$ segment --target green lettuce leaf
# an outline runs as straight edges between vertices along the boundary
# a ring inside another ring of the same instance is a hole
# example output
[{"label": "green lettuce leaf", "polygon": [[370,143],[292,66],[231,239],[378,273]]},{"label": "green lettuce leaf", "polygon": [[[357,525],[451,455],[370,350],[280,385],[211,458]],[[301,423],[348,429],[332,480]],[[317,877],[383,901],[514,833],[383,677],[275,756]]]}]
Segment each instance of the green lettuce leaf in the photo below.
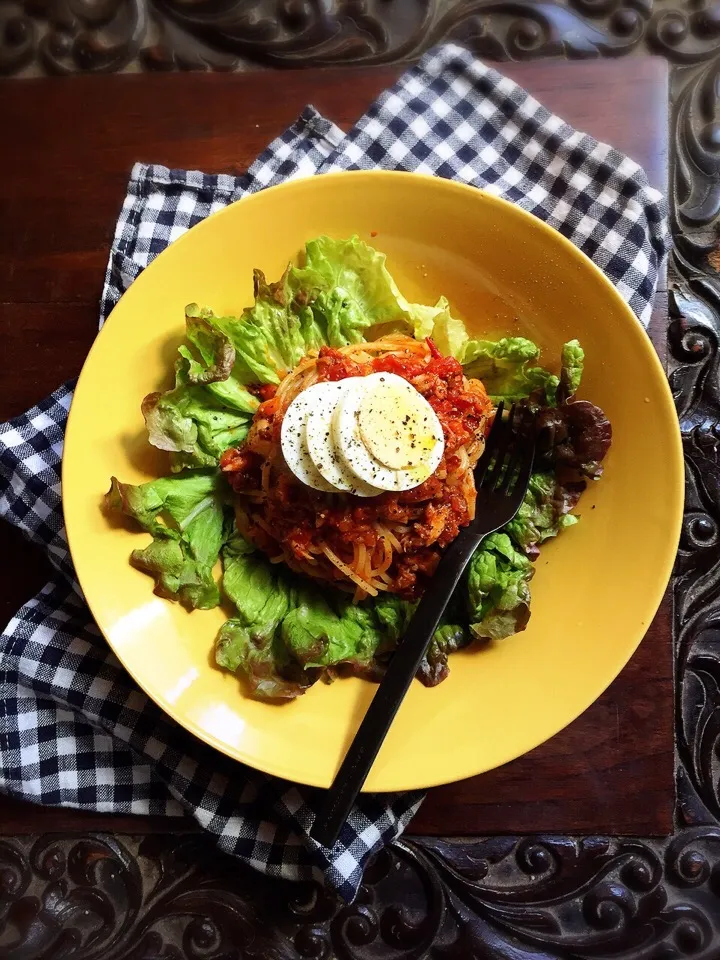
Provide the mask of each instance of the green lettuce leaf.
[{"label": "green lettuce leaf", "polygon": [[434,307],[428,307],[417,304],[407,304],[407,311],[413,323],[415,339],[430,337],[443,355],[450,356],[462,361],[468,339],[468,335],[464,322],[451,315],[448,300],[442,296]]},{"label": "green lettuce leaf", "polygon": [[223,549],[223,590],[237,608],[237,615],[224,624],[217,637],[215,655],[218,665],[234,673],[239,673],[246,678],[253,696],[260,700],[294,699],[316,678],[295,669],[278,627],[291,607],[296,589],[292,583],[292,575],[270,563],[236,532]]},{"label": "green lettuce leaf", "polygon": [[584,367],[584,352],[578,340],[574,339],[564,344],[561,357],[561,364],[560,385],[558,389],[558,402],[564,402],[575,395],[579,389]]},{"label": "green lettuce leaf", "polygon": [[488,393],[496,402],[500,400],[511,402],[526,398],[538,391],[543,395],[545,404],[555,404],[559,377],[538,366],[529,366],[539,358],[539,348],[531,341],[522,337],[511,337],[497,341],[471,340],[466,343],[462,360],[466,375],[482,381]]},{"label": "green lettuce leaf", "polygon": [[401,293],[387,269],[385,256],[355,236],[348,240],[336,240],[323,236],[306,244],[305,266],[301,268],[289,268],[288,281],[297,301],[311,305],[313,315],[324,342],[335,347],[377,338],[392,332],[404,333],[420,339],[431,336],[441,352],[461,360],[468,337],[464,322],[452,317],[447,299],[443,297],[433,306],[409,303]]},{"label": "green lettuce leaf", "polygon": [[192,555],[192,551],[183,540],[165,539],[155,538],[146,548],[134,550],[131,555],[132,564],[152,576],[156,581],[155,593],[164,598],[178,601],[188,609],[208,609],[218,606],[220,598],[218,587],[212,576],[212,570],[199,563]]},{"label": "green lettuce leaf", "polygon": [[272,564],[240,535],[236,533],[223,549],[223,590],[237,608],[238,616],[244,623],[255,626],[263,633],[273,632],[290,608],[293,589],[290,584],[290,579],[285,571]]},{"label": "green lettuce leaf", "polygon": [[237,374],[242,383],[279,384],[282,375],[295,367],[310,347],[305,338],[306,332],[311,343],[322,339],[321,332],[313,322],[312,311],[295,300],[296,290],[292,281],[295,269],[289,266],[280,280],[269,284],[261,270],[254,270],[255,304],[245,309],[239,317],[216,318],[215,323],[231,342],[236,352]]},{"label": "green lettuce leaf", "polygon": [[560,377],[535,364],[541,351],[532,341],[522,337],[511,337],[496,341],[470,340],[465,344],[461,360],[467,376],[482,380],[490,396],[496,401],[512,402],[533,396],[540,405],[554,406],[565,402],[579,390],[584,365],[584,351],[577,340],[568,341],[562,348]]},{"label": "green lettuce leaf", "polygon": [[467,575],[467,599],[471,633],[475,638],[499,640],[524,630],[529,618],[530,593],[528,584],[534,571],[531,561],[514,547],[509,535],[501,532],[487,536],[471,560]]},{"label": "green lettuce leaf", "polygon": [[220,599],[219,590],[212,573],[227,532],[219,474],[215,471],[195,471],[135,486],[121,483],[114,476],[105,499],[105,510],[120,512],[130,517],[154,537],[147,547],[132,551],[131,563],[153,576],[156,583],[155,591],[158,595],[178,601],[190,609],[207,609],[217,606]]},{"label": "green lettuce leaf", "polygon": [[445,304],[435,320],[433,326],[432,338],[439,351],[445,356],[451,356],[461,361],[464,355],[468,338],[465,325],[462,321],[450,315],[449,305],[443,297],[440,302]]},{"label": "green lettuce leaf", "polygon": [[412,335],[412,325],[406,309],[407,305],[386,267],[386,257],[355,236],[347,240],[337,240],[322,236],[306,244],[304,267],[291,269],[290,282],[300,300],[311,305],[313,316],[327,343],[334,348],[371,339],[392,332],[400,331]]},{"label": "green lettuce leaf", "polygon": [[536,554],[538,546],[546,540],[555,537],[564,529],[578,522],[578,518],[569,513],[577,504],[584,487],[583,483],[561,483],[553,473],[534,473],[531,478],[524,500],[516,516],[504,529],[514,542],[527,553]]},{"label": "green lettuce leaf", "polygon": [[225,449],[238,444],[245,438],[254,413],[260,403],[244,386],[252,380],[246,376],[246,367],[238,358],[234,345],[221,327],[228,318],[215,318],[210,310],[191,304],[186,309],[186,339],[177,352],[175,387],[164,393],[152,393],[143,400],[142,408],[151,444],[171,454],[171,468],[175,471],[190,468],[215,466]]},{"label": "green lettuce leaf", "polygon": [[412,334],[416,340],[420,340],[433,336],[435,323],[436,320],[443,311],[447,302],[446,298],[441,298],[435,306],[430,306],[406,303],[406,309],[413,327]]},{"label": "green lettuce leaf", "polygon": [[270,562],[236,533],[223,550],[223,589],[237,609],[237,615],[224,625],[217,638],[215,661],[221,666],[246,677],[253,696],[259,699],[290,699],[299,695],[330,668],[345,666],[349,672],[375,677],[374,657],[382,637],[371,607],[361,605],[355,606],[340,593],[329,591],[327,600],[319,587]]},{"label": "green lettuce leaf", "polygon": [[[469,638],[467,627],[462,625],[462,621],[467,619],[463,614],[462,604],[459,589],[453,597],[436,631],[417,672],[417,677],[425,686],[435,686],[448,676],[448,655],[468,644]],[[381,638],[375,656],[382,656],[394,650],[404,634],[418,604],[404,600],[394,595],[385,594],[379,596],[372,601],[372,609],[379,623]]]},{"label": "green lettuce leaf", "polygon": [[330,667],[345,665],[354,673],[361,674],[371,669],[381,638],[377,628],[377,623],[369,606],[355,605],[341,597],[333,597],[332,607],[317,589],[311,588],[300,592],[297,598],[297,604],[282,621],[281,633],[286,646],[295,660],[305,667]]},{"label": "green lettuce leaf", "polygon": [[380,652],[386,653],[394,649],[405,632],[416,607],[415,603],[404,600],[393,594],[383,593],[374,598],[373,609],[385,639],[384,647]]}]

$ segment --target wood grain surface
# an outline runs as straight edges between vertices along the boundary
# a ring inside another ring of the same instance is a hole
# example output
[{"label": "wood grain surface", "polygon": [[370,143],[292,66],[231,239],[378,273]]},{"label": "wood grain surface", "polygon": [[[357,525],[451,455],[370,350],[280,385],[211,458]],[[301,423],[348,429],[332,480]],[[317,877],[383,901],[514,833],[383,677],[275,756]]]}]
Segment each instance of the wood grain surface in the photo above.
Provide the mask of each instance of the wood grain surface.
[{"label": "wood grain surface", "polygon": [[[16,415],[79,370],[96,330],[98,303],[109,246],[132,163],[139,160],[226,173],[239,173],[309,103],[346,128],[400,72],[397,66],[351,70],[223,75],[82,77],[32,80],[5,86],[0,104],[0,127],[7,133],[0,157],[0,327],[4,356],[0,393],[0,420]],[[410,832],[447,835],[549,831],[658,835],[670,832],[673,804],[672,670],[669,607],[666,603],[630,664],[605,694],[569,728],[527,756],[482,777],[432,790]],[[645,167],[653,184],[665,190],[667,175],[667,73],[665,63],[649,59],[613,62],[505,64],[502,69],[574,125],[626,151]],[[66,829],[132,832],[178,827],[177,822],[89,815],[0,800],[0,831],[6,834]],[[0,550],[7,562],[0,599],[0,616],[4,621],[47,580],[50,565],[13,530],[1,525]],[[661,354],[664,349],[667,310],[663,284],[653,326]]]}]

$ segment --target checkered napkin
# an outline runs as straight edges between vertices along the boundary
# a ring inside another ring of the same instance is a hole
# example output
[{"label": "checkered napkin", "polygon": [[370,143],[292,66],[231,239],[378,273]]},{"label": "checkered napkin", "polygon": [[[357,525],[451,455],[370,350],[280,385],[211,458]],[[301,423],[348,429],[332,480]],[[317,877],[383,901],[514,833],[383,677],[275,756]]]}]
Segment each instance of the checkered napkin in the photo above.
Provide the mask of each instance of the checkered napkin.
[{"label": "checkered napkin", "polygon": [[[354,896],[369,855],[402,832],[420,804],[421,794],[362,796],[333,850],[321,848],[306,836],[321,796],[318,792],[272,778],[228,760],[175,725],[138,689],[113,656],[90,617],[75,579],[64,531],[59,485],[63,435],[74,386],[68,383],[25,414],[0,427],[0,512],[47,552],[58,574],[11,619],[0,640],[0,790],[34,802],[121,813],[189,815],[214,836],[218,847],[268,874],[293,879],[319,878],[348,900]],[[570,128],[513,83],[456,46],[445,46],[429,53],[380,98],[347,135],[310,108],[258,158],[245,176],[234,178],[141,165],[134,168],[114,238],[102,300],[101,323],[122,294],[149,262],[187,229],[234,200],[284,180],[337,170],[381,168],[426,172],[472,184],[509,199],[560,230],[601,266],[644,324],[649,320],[657,272],[668,245],[663,202],[637,165],[614,150]]]}]

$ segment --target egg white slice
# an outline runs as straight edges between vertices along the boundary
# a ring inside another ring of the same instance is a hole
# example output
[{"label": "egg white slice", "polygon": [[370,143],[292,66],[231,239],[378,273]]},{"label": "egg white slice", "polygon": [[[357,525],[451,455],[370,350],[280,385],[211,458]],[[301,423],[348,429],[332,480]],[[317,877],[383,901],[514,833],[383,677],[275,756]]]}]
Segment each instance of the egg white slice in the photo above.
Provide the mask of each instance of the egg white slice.
[{"label": "egg white slice", "polygon": [[[406,469],[394,469],[379,461],[370,451],[363,438],[360,428],[361,411],[367,402],[363,419],[366,433],[372,428],[372,393],[376,388],[381,387],[392,378],[402,381],[413,395],[403,394],[406,404],[423,409],[424,404],[430,412],[424,411],[422,416],[434,417],[433,432],[440,431],[438,436],[443,437],[442,430],[432,409],[425,399],[407,382],[393,374],[378,373],[359,379],[360,383],[353,383],[341,397],[337,405],[332,421],[332,434],[337,454],[349,469],[367,483],[388,491],[399,491],[412,489],[422,483],[437,469],[444,451],[444,440],[428,445],[419,463]],[[402,442],[411,449],[410,433]]]},{"label": "egg white slice", "polygon": [[438,467],[444,448],[444,436],[442,426],[432,406],[407,380],[394,374],[382,374],[366,392],[358,413],[358,425],[363,442],[371,455],[383,465],[397,471],[418,469],[424,466],[432,473]]},{"label": "egg white slice", "polygon": [[352,472],[338,455],[333,442],[332,419],[337,404],[354,382],[365,378],[354,377],[334,382],[317,383],[305,393],[312,391],[311,401],[312,407],[305,423],[305,441],[309,455],[318,472],[337,490],[363,497],[375,496],[384,491],[365,482]]},{"label": "egg white slice", "polygon": [[326,492],[336,492],[336,488],[322,476],[309,454],[305,440],[306,436],[305,427],[308,416],[313,406],[313,392],[318,385],[314,385],[301,393],[294,399],[285,412],[281,426],[281,447],[283,456],[288,467],[299,480],[312,488]]}]

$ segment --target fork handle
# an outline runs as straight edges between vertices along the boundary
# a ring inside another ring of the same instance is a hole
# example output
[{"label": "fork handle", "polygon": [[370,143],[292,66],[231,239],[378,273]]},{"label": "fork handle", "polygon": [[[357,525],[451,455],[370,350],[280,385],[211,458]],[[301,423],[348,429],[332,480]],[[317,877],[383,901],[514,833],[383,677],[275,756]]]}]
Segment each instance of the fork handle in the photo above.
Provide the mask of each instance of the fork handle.
[{"label": "fork handle", "polygon": [[326,796],[324,804],[310,831],[310,836],[325,847],[333,846],[364,783],[400,705],[415,675],[458,581],[482,538],[466,529],[448,548],[435,572],[433,587],[425,592],[392,659]]}]

